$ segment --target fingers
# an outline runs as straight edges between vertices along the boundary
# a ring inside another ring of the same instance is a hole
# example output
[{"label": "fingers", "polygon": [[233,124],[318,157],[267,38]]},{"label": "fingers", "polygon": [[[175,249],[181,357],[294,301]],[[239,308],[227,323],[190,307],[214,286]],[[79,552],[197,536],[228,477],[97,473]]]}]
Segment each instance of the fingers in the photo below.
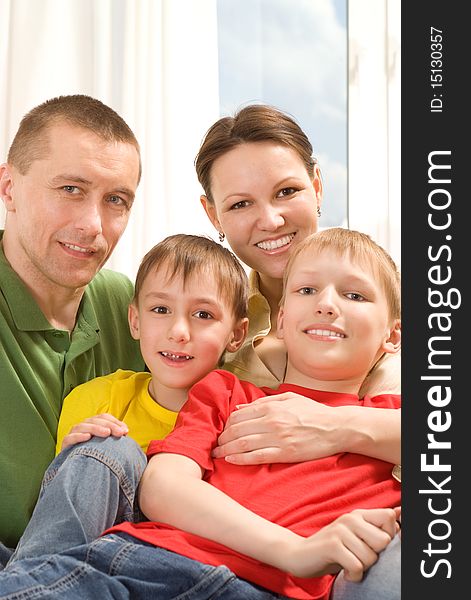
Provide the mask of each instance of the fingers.
[{"label": "fingers", "polygon": [[71,433],[64,437],[63,442],[62,440],[61,451],[68,447],[82,442],[87,441],[92,437],[90,433],[77,433],[73,434]]},{"label": "fingers", "polygon": [[126,424],[110,414],[105,413],[86,419],[82,422],[75,425],[64,439],[61,448],[63,449],[67,447],[84,441],[88,441],[92,436],[105,437],[111,436],[120,437],[127,434],[129,430]]},{"label": "fingers", "polygon": [[[219,441],[220,445],[215,448],[213,452],[213,457],[219,458],[232,456],[244,453],[248,453],[261,450],[262,452],[267,449],[273,447],[279,447],[272,434],[268,432],[264,433],[262,432],[250,433],[251,427],[249,424],[249,427],[237,428],[231,431],[225,432],[227,435],[221,434]],[[234,439],[231,435],[235,435]]]},{"label": "fingers", "polygon": [[[396,526],[397,516],[396,510],[391,508],[392,509],[361,509],[358,511],[353,511],[353,513],[359,513],[364,520],[383,531],[392,539],[396,532]],[[382,549],[388,544],[385,544]]]}]

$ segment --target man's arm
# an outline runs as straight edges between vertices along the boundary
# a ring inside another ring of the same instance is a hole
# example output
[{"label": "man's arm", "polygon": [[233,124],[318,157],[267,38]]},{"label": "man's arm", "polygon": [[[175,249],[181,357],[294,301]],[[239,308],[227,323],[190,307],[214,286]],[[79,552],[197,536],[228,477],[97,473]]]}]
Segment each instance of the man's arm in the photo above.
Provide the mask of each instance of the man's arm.
[{"label": "man's arm", "polygon": [[352,512],[341,517],[309,538],[304,538],[285,528],[270,522],[242,506],[210,484],[202,480],[202,470],[196,462],[182,455],[162,453],[151,458],[142,478],[139,493],[140,507],[148,519],[165,523],[224,545],[236,551],[300,577],[313,577],[337,572],[344,567],[349,579],[356,581],[360,580],[364,571],[376,561],[378,553],[386,546],[395,534],[395,512],[391,509],[377,509]]}]

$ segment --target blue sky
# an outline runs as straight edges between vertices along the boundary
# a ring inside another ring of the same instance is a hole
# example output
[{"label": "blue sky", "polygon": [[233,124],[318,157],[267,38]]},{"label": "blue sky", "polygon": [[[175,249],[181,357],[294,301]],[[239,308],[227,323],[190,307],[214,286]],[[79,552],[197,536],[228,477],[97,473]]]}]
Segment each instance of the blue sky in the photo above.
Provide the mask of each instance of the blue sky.
[{"label": "blue sky", "polygon": [[347,185],[347,57],[346,0],[218,0],[219,70],[221,114],[231,114],[242,105],[259,101],[270,103],[293,115],[310,138],[314,148],[314,155],[319,159],[324,180],[324,206],[321,224],[327,226],[342,224],[346,211]]}]

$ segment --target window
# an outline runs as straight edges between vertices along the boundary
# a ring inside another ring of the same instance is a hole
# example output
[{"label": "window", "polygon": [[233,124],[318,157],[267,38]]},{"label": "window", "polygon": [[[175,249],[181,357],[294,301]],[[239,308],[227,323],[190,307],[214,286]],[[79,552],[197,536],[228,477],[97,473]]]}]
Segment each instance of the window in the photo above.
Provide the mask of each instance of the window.
[{"label": "window", "polygon": [[233,114],[239,107],[255,102],[271,104],[293,116],[308,136],[320,165],[323,177],[324,191],[321,226],[326,227],[347,224],[347,55],[346,0],[325,0],[314,2],[309,0],[238,0],[217,0],[220,115]]}]

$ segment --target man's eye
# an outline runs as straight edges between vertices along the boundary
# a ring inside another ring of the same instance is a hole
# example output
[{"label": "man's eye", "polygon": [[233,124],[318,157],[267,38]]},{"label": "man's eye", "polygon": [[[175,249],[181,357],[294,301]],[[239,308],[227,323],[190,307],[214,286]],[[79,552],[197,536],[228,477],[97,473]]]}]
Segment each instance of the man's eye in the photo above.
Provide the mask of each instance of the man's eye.
[{"label": "man's eye", "polygon": [[117,195],[113,195],[109,197],[108,201],[112,204],[118,206],[128,206],[127,202],[121,197]]},{"label": "man's eye", "polygon": [[73,194],[73,193],[77,193],[79,190],[80,189],[76,186],[68,185],[64,186],[62,186],[62,189],[68,193]]}]

